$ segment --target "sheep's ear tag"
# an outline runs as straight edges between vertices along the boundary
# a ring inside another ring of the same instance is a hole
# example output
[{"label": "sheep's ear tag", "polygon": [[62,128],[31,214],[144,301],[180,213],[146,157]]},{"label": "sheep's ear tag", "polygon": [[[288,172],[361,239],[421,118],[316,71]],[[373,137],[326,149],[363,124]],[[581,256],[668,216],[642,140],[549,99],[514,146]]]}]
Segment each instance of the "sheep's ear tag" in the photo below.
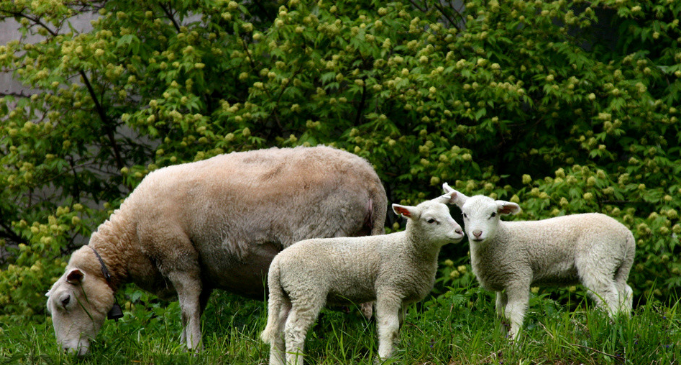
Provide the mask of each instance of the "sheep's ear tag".
[{"label": "sheep's ear tag", "polygon": [[107,317],[109,319],[113,319],[117,321],[118,319],[123,317],[123,313],[121,308],[119,304],[118,303],[114,303],[114,304],[110,311],[108,312]]}]

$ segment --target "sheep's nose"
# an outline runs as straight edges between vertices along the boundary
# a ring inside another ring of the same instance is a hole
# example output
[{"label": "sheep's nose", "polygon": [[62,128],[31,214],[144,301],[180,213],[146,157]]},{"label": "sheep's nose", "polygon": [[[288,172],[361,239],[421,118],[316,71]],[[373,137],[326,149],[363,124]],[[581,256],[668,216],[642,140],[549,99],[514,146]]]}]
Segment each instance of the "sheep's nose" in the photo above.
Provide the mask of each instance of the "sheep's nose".
[{"label": "sheep's nose", "polygon": [[475,237],[478,238],[482,235],[482,231],[480,230],[475,230],[472,232]]},{"label": "sheep's nose", "polygon": [[463,235],[463,232],[461,228],[459,228],[455,230],[456,233],[462,235]]}]

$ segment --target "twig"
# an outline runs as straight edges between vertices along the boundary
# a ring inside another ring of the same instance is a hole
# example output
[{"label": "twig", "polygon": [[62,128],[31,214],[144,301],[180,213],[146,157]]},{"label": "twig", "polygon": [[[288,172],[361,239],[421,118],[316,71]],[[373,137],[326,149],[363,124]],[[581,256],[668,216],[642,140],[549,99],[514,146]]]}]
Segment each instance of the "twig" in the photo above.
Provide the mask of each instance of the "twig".
[{"label": "twig", "polygon": [[111,144],[113,150],[116,163],[118,170],[122,169],[124,166],[122,158],[120,154],[119,148],[116,142],[114,134],[104,109],[97,97],[97,96],[91,84],[84,71],[80,70],[79,72],[95,104],[95,108],[100,118],[104,125],[107,136]]},{"label": "twig", "polygon": [[605,352],[586,346],[577,344],[569,344],[575,346],[590,350],[594,352],[598,353],[614,358],[621,360],[625,360],[622,356],[609,354]]},{"label": "twig", "polygon": [[177,23],[169,9],[166,8],[163,4],[159,3],[159,5],[166,15],[171,21],[176,29],[178,33],[181,32],[179,24]]},{"label": "twig", "polygon": [[358,107],[354,125],[358,126],[360,122],[366,99],[366,82],[364,82],[363,87],[363,89],[362,98]]}]

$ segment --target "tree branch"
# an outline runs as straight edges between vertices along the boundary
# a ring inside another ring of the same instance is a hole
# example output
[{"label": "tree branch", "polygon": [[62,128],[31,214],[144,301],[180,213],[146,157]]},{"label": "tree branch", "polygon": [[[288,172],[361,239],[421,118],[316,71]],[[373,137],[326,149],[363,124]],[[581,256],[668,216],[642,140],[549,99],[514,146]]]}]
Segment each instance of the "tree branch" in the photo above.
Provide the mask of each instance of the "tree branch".
[{"label": "tree branch", "polygon": [[19,93],[11,92],[8,93],[0,92],[0,96],[4,97],[5,96],[9,96],[25,98],[30,98],[30,97],[35,94],[23,94],[23,91]]},{"label": "tree branch", "polygon": [[3,222],[0,222],[0,226],[5,229],[3,230],[5,231],[0,231],[0,237],[8,238],[9,239],[13,241],[18,243],[23,241],[23,240],[21,236],[16,234],[12,229]]},{"label": "tree branch", "polygon": [[446,13],[444,8],[439,4],[439,0],[438,0],[436,1],[435,2],[435,6],[438,10],[449,22],[455,29],[460,30],[460,29],[457,25]]},{"label": "tree branch", "polygon": [[255,0],[254,2],[259,9],[265,14],[270,22],[272,22],[275,20],[270,13],[268,13],[260,1]]},{"label": "tree branch", "polygon": [[163,4],[159,3],[159,5],[166,15],[171,21],[176,29],[178,33],[181,32],[179,24],[177,23],[169,9],[170,8],[166,8]]},{"label": "tree branch", "polygon": [[367,90],[366,92],[366,82],[364,82],[363,89],[362,98],[358,107],[357,112],[355,119],[354,125],[356,126],[359,125],[360,119],[361,121],[362,112],[365,106]]},{"label": "tree branch", "polygon": [[80,74],[87,88],[89,93],[95,104],[95,108],[100,118],[104,125],[105,131],[110,143],[113,150],[117,168],[120,170],[124,167],[124,164],[121,156],[119,147],[115,139],[113,129],[106,114],[104,109],[99,101],[95,92],[91,84],[84,71],[79,70],[79,74]]}]

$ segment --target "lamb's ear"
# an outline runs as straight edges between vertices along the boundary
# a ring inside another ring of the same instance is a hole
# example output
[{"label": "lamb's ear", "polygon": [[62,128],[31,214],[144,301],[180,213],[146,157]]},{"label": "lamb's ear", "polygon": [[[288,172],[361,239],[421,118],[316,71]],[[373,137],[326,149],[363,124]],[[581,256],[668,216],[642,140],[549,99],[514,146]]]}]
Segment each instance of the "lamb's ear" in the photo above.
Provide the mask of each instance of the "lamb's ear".
[{"label": "lamb's ear", "polygon": [[460,192],[459,192],[452,188],[445,182],[443,185],[443,190],[444,190],[446,194],[444,195],[448,195],[451,197],[449,202],[445,204],[456,204],[459,208],[463,207],[463,206],[468,198],[468,197]]},{"label": "lamb's ear", "polygon": [[457,193],[457,192],[453,190],[445,194],[432,200],[432,201],[444,204],[448,204],[451,205],[455,204],[455,197]]},{"label": "lamb's ear", "polygon": [[79,269],[75,268],[68,272],[68,273],[66,277],[67,282],[74,284],[82,282],[82,280],[84,276],[84,273]]},{"label": "lamb's ear", "polygon": [[499,214],[504,215],[508,215],[510,214],[515,215],[521,212],[521,209],[519,205],[515,203],[510,202],[506,201],[498,200],[496,201],[497,205],[497,210]]},{"label": "lamb's ear", "polygon": [[417,213],[415,207],[409,206],[404,206],[397,204],[393,204],[392,206],[395,213],[399,215],[403,215],[404,217],[411,218],[413,219],[416,215]]}]

